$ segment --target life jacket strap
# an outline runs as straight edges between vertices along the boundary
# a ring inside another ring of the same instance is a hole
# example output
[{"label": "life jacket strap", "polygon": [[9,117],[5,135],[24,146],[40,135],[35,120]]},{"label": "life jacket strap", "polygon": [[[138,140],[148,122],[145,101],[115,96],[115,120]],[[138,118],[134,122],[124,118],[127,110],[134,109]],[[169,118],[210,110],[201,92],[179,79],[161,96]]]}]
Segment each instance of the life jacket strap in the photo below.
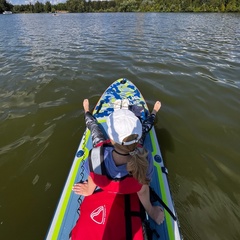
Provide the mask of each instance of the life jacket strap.
[{"label": "life jacket strap", "polygon": [[126,240],[131,240],[132,238],[132,228],[131,221],[130,210],[131,212],[130,203],[130,195],[126,195],[124,196],[125,200],[125,220],[126,236]]},{"label": "life jacket strap", "polygon": [[91,150],[89,154],[89,165],[90,171],[100,175],[104,175],[106,174],[106,170],[104,162],[103,146],[99,146],[101,147],[96,147]]}]

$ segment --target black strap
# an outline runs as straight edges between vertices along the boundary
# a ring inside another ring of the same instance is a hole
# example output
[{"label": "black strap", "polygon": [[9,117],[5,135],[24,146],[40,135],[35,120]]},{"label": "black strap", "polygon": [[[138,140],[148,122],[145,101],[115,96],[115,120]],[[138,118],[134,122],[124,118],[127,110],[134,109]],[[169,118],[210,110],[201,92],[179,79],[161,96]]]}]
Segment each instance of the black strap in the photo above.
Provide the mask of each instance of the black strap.
[{"label": "black strap", "polygon": [[131,195],[128,194],[124,195],[125,203],[125,222],[126,236],[126,240],[132,240],[132,232],[131,215],[130,200],[130,196]]},{"label": "black strap", "polygon": [[102,173],[102,175],[107,175],[106,167],[104,163],[104,149],[102,145],[100,148],[100,158]]},{"label": "black strap", "polygon": [[176,222],[177,218],[174,214],[169,208],[158,195],[150,186],[150,192],[151,200],[154,201],[158,201],[171,216]]},{"label": "black strap", "polygon": [[103,146],[99,146],[101,147],[96,147],[91,150],[89,154],[89,164],[90,172],[94,172],[101,175],[107,175],[106,168],[104,162]]}]

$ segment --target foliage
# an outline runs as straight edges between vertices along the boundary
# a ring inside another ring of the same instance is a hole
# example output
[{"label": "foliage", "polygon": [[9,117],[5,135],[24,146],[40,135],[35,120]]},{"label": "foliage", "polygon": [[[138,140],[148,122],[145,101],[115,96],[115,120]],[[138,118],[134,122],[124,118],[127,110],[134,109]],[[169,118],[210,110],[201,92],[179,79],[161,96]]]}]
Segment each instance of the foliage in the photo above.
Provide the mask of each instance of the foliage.
[{"label": "foliage", "polygon": [[51,12],[52,8],[51,4],[48,0],[45,4],[44,8],[45,12]]},{"label": "foliage", "polygon": [[240,0],[111,0],[107,1],[79,0],[68,0],[64,3],[53,5],[48,1],[44,4],[38,1],[33,5],[29,4],[25,5],[16,5],[14,6],[6,2],[6,0],[0,0],[0,13],[6,10],[10,10],[14,12],[29,12],[38,13],[45,12],[66,11],[75,13],[90,12],[157,12],[240,12]]},{"label": "foliage", "polygon": [[5,0],[0,0],[0,13],[3,13],[5,11],[12,11],[13,7],[13,5],[9,3]]},{"label": "foliage", "polygon": [[34,5],[34,13],[39,13],[44,12],[44,4],[37,1]]}]

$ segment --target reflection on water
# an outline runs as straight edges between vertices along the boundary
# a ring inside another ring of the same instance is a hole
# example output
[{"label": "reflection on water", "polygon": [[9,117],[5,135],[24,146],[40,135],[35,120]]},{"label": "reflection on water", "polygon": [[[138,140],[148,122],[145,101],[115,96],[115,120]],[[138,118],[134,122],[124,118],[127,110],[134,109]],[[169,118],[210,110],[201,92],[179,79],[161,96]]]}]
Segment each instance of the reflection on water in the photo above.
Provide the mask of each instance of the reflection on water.
[{"label": "reflection on water", "polygon": [[82,134],[85,127],[83,119],[82,101],[85,97],[90,99],[91,107],[94,107],[101,94],[111,82],[121,77],[127,77],[138,86],[151,108],[157,99],[162,100],[162,108],[157,117],[156,128],[164,159],[169,171],[169,180],[184,239],[239,239],[239,190],[240,176],[239,155],[240,117],[239,113],[240,101],[239,95],[240,81],[240,44],[239,14],[165,14],[151,13],[98,14],[60,14],[57,19],[50,14],[15,14],[8,17],[0,15],[0,26],[2,38],[0,42],[0,130],[1,134],[0,147],[0,227],[1,237],[9,239],[43,239],[48,228]]}]

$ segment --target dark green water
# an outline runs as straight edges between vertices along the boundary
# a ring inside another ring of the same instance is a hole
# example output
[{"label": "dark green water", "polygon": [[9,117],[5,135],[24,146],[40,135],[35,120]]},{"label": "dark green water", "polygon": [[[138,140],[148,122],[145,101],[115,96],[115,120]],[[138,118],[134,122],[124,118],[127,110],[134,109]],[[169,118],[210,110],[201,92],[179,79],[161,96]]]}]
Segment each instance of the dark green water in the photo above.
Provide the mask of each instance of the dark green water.
[{"label": "dark green water", "polygon": [[49,14],[0,15],[0,136],[0,239],[39,240],[45,237],[70,168],[74,156],[85,127],[83,119],[82,100],[88,97],[93,107],[105,89],[116,79],[126,77],[137,85],[151,108],[156,100],[162,100],[162,107],[155,126],[166,165],[169,171],[169,182],[181,226],[181,230],[185,240],[236,240],[240,239],[240,125],[240,14],[179,14],[109,13],[107,14],[63,14],[56,17]]}]

